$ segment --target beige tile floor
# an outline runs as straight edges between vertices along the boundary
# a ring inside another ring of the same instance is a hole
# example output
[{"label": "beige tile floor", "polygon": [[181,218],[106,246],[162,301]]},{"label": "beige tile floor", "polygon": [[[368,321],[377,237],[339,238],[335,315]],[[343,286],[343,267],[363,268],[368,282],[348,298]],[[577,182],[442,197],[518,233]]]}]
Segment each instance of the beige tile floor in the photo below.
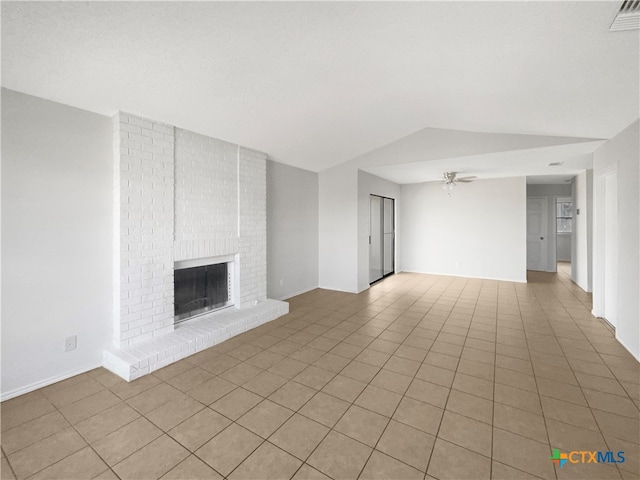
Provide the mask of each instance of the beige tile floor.
[{"label": "beige tile floor", "polygon": [[[2,403],[2,478],[121,479],[272,479],[370,479],[500,479],[639,478],[640,365],[617,343],[609,327],[590,315],[591,298],[571,283],[564,270],[557,275],[530,272],[528,284],[412,274],[395,275],[359,295],[318,290],[293,298],[289,315],[128,384],[101,368]],[[553,447],[565,452],[573,450],[625,451],[626,462],[616,465],[594,464],[554,466],[549,459]]]}]

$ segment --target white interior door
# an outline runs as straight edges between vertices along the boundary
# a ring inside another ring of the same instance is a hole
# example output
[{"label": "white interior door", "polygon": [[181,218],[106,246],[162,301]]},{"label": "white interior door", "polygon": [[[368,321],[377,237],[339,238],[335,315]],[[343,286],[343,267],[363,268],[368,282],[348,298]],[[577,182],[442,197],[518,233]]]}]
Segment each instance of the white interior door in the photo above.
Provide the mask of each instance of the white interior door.
[{"label": "white interior door", "polygon": [[547,271],[548,229],[548,197],[527,197],[527,270]]},{"label": "white interior door", "polygon": [[604,176],[604,234],[603,238],[604,242],[604,260],[603,264],[604,276],[604,317],[611,325],[615,327],[617,322],[617,300],[618,240],[618,230],[617,219],[618,215],[617,202],[617,177],[615,172]]}]

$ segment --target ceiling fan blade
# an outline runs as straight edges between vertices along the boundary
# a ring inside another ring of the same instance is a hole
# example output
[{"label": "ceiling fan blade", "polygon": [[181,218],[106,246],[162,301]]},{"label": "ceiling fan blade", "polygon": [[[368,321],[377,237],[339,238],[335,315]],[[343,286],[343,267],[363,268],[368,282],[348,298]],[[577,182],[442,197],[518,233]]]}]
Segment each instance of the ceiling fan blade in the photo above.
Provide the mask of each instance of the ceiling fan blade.
[{"label": "ceiling fan blade", "polygon": [[474,181],[477,177],[475,176],[468,176],[470,177],[466,177],[456,178],[456,181],[466,183],[470,183]]}]

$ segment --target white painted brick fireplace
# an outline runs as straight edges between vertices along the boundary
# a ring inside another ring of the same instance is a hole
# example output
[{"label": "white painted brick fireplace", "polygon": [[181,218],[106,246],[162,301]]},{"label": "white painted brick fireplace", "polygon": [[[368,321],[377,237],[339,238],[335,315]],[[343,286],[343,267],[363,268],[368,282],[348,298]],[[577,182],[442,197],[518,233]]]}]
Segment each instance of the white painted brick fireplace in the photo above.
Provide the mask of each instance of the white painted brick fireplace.
[{"label": "white painted brick fireplace", "polygon": [[[266,154],[135,115],[120,112],[113,118],[114,134],[114,334],[113,345],[104,352],[104,366],[127,380],[136,378],[287,313],[288,303],[266,299]],[[200,316],[174,326],[174,266],[176,262],[230,256],[234,258],[234,307]]]}]

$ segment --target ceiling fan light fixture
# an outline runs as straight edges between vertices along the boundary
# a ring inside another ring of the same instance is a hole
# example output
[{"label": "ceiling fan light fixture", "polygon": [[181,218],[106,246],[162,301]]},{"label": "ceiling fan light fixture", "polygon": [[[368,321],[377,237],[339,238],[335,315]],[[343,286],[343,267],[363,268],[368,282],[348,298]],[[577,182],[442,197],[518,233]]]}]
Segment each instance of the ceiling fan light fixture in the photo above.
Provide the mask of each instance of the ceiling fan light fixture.
[{"label": "ceiling fan light fixture", "polygon": [[452,181],[450,181],[442,184],[442,188],[445,190],[452,191],[456,184]]}]

